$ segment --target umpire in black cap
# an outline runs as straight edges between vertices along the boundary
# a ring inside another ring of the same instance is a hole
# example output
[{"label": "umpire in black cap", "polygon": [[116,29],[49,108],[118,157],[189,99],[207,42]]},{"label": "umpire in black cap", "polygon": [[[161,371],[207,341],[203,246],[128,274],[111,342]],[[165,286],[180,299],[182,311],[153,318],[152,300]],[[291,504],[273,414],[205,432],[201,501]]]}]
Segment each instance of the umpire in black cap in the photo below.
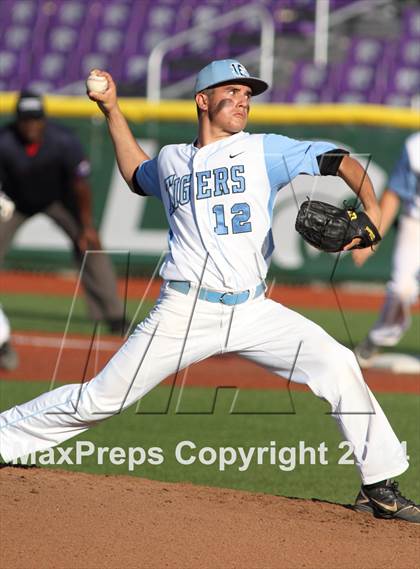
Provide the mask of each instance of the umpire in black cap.
[{"label": "umpire in black cap", "polygon": [[42,96],[30,91],[22,91],[18,99],[16,107],[16,115],[19,120],[37,119],[41,119],[45,117],[45,112],[43,103]]},{"label": "umpire in black cap", "polygon": [[[15,120],[0,130],[0,182],[2,191],[15,203],[15,211],[11,219],[0,225],[0,265],[16,232],[25,221],[35,214],[42,213],[48,216],[65,232],[72,242],[75,260],[80,268],[86,250],[101,250],[101,244],[92,220],[91,193],[89,182],[90,166],[80,142],[72,131],[47,119],[42,96],[30,91],[22,91],[17,99]],[[106,321],[111,332],[121,332],[124,326],[124,307],[117,294],[116,279],[109,257],[104,253],[87,255],[82,276],[90,317],[96,321]]]}]

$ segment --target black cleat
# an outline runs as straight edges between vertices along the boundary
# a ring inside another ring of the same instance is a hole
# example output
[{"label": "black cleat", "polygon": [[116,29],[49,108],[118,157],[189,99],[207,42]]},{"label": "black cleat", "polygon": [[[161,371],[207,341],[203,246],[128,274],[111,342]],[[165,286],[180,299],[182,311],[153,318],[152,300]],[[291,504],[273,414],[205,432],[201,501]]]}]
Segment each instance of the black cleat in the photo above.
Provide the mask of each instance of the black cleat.
[{"label": "black cleat", "polygon": [[107,321],[108,327],[110,333],[115,335],[119,335],[122,337],[126,335],[129,330],[129,322],[126,322],[125,318],[118,318],[116,319],[110,319]]},{"label": "black cleat", "polygon": [[367,366],[371,363],[372,358],[378,354],[380,350],[379,346],[378,346],[369,339],[367,336],[354,350],[358,360],[360,367]]},{"label": "black cleat", "polygon": [[388,480],[381,486],[373,488],[362,487],[355,501],[354,509],[357,511],[371,514],[378,518],[389,519],[397,519],[409,522],[420,524],[420,506],[415,504],[414,502],[402,496],[398,488],[398,483],[394,481]]}]

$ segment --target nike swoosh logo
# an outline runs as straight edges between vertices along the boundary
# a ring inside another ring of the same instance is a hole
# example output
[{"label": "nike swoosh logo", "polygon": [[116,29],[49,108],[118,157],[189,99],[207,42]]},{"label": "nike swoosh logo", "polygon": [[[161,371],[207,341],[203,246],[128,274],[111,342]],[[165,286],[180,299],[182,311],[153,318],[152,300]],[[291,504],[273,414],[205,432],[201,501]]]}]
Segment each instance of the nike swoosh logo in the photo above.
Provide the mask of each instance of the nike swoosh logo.
[{"label": "nike swoosh logo", "polygon": [[380,507],[385,510],[393,513],[397,512],[398,508],[398,506],[397,502],[393,502],[395,503],[392,505],[385,504],[378,501],[372,498],[369,499]]},{"label": "nike swoosh logo", "polygon": [[229,158],[233,159],[234,158],[241,154],[242,154],[246,151],[242,151],[236,154],[229,154]]}]

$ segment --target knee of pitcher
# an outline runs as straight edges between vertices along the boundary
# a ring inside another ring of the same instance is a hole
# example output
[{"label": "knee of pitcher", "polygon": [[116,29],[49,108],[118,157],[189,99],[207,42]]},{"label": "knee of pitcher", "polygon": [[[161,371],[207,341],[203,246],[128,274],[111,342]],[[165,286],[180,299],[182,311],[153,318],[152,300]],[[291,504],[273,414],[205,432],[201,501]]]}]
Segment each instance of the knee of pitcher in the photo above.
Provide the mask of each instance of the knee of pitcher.
[{"label": "knee of pitcher", "polygon": [[75,411],[77,414],[80,421],[92,425],[108,418],[121,412],[122,408],[122,404],[117,401],[111,402],[107,400],[103,400],[97,397],[93,398],[85,393],[75,405]]},{"label": "knee of pitcher", "polygon": [[361,370],[354,352],[341,344],[335,343],[336,344],[321,347],[319,351],[322,359],[321,367],[322,367],[325,375],[331,378],[332,382],[336,385],[353,383],[355,381],[359,382],[362,377]]}]

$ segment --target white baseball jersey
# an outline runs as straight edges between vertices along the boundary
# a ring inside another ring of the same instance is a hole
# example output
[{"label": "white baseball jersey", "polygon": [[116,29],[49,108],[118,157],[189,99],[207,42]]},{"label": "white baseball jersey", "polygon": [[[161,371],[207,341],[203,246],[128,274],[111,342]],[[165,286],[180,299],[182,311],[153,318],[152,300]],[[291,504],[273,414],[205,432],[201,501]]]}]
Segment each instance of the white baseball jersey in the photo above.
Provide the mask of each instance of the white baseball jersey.
[{"label": "white baseball jersey", "polygon": [[390,177],[388,185],[392,191],[393,191],[399,196],[403,203],[403,213],[408,216],[413,218],[420,219],[420,132],[416,132],[406,140],[400,157]]},{"label": "white baseball jersey", "polygon": [[169,236],[169,252],[160,274],[165,280],[177,280],[199,283],[209,288],[236,291],[251,289],[265,278],[274,246],[271,229],[273,206],[277,192],[299,174],[320,175],[317,156],[335,148],[333,144],[326,142],[299,141],[275,134],[252,134],[241,132],[198,149],[194,144],[181,144],[164,146],[157,157],[142,164],[135,176],[139,192],[162,200],[170,227]]}]

